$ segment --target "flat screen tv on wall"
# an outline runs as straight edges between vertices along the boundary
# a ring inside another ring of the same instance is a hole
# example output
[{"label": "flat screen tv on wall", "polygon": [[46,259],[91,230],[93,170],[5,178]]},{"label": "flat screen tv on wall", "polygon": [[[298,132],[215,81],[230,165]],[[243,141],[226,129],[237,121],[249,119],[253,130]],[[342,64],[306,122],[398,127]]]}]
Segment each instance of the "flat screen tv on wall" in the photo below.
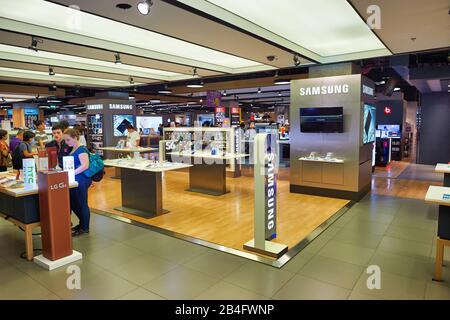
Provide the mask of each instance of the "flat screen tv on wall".
[{"label": "flat screen tv on wall", "polygon": [[343,133],[343,107],[321,107],[319,108],[300,108],[300,131],[304,133]]}]

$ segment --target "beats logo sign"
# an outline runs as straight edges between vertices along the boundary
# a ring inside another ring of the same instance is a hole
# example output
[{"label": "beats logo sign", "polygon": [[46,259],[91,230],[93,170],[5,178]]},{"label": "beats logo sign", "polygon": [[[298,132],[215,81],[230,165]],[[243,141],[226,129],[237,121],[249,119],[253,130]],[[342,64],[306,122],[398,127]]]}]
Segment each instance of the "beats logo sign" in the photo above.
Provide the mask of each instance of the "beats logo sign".
[{"label": "beats logo sign", "polygon": [[390,107],[385,107],[384,109],[384,113],[387,115],[391,114],[392,112],[392,108]]}]

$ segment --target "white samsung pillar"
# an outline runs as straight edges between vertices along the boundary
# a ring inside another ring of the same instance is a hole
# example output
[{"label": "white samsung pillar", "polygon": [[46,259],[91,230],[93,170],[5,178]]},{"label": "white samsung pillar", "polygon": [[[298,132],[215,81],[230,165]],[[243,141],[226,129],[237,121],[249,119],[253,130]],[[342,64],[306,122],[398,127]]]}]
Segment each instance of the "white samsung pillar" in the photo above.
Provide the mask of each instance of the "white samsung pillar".
[{"label": "white samsung pillar", "polygon": [[244,245],[244,249],[266,255],[271,257],[278,258],[287,252],[288,248],[285,244],[276,243],[269,241],[276,237],[276,162],[275,150],[276,146],[270,147],[270,136],[266,133],[260,133],[255,136],[254,151],[254,238]]}]

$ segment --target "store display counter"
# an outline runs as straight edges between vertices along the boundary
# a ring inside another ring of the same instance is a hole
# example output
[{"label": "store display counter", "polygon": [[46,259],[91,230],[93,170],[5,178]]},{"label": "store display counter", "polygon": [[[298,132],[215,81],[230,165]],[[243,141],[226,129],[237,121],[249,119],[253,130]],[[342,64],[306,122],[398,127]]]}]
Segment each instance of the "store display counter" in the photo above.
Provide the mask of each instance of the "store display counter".
[{"label": "store display counter", "polygon": [[228,162],[234,160],[247,157],[249,155],[241,154],[229,154],[211,155],[210,153],[200,152],[192,154],[188,153],[170,152],[172,153],[167,153],[172,156],[172,161],[178,161],[182,163],[187,163],[192,164],[189,171],[189,188],[187,191],[202,193],[210,195],[219,196],[228,192],[226,186],[226,167]]},{"label": "store display counter", "polygon": [[301,167],[302,180],[308,183],[321,184],[325,186],[329,186],[344,185],[344,160],[337,158],[331,158],[319,157],[315,158],[309,157],[302,157],[298,159],[302,162]]},{"label": "store display counter", "polygon": [[444,246],[450,246],[450,187],[446,187],[430,186],[425,197],[425,201],[439,205],[438,229],[436,243],[436,252],[435,271],[434,280],[439,281],[441,280],[443,260],[444,258]]},{"label": "store display counter", "polygon": [[189,164],[166,162],[160,163],[159,162],[153,163],[149,160],[139,159],[140,160],[120,159],[105,160],[105,165],[121,169],[121,174],[122,206],[115,208],[117,210],[147,218],[149,218],[169,212],[163,209],[162,198],[162,173],[166,171],[175,170],[191,167]]},{"label": "store display counter", "polygon": [[[27,260],[31,261],[33,258],[33,251],[32,230],[40,225],[39,200],[39,194],[38,187],[26,189],[22,186],[17,188],[8,188],[0,187],[0,216],[13,224],[22,228],[25,232],[26,252]],[[0,177],[8,177],[15,178],[15,175],[2,173]],[[78,186],[76,182],[69,185],[70,188],[74,188]]]},{"label": "store display counter", "polygon": [[450,164],[437,164],[435,168],[435,172],[440,173],[444,173],[444,178],[443,185],[446,187],[450,187]]},{"label": "store display counter", "polygon": [[343,159],[333,158],[316,158],[302,157],[298,159],[301,161],[310,161],[317,162],[334,163],[344,163],[344,161]]}]

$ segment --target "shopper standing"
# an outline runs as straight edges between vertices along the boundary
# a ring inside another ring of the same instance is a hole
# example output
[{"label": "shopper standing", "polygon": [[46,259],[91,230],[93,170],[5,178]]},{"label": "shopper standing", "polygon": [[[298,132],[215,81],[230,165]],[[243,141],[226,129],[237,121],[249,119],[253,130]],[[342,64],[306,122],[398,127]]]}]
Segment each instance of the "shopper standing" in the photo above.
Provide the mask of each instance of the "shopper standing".
[{"label": "shopper standing", "polygon": [[48,137],[45,131],[45,125],[44,121],[40,120],[37,120],[35,123],[36,129],[35,136],[35,140],[37,143],[38,147],[43,148],[45,147],[45,145],[48,141]]},{"label": "shopper standing", "polygon": [[68,146],[65,142],[63,138],[63,129],[61,125],[57,124],[52,127],[52,130],[53,140],[49,142],[45,145],[46,148],[55,147],[56,147],[57,150],[58,164],[60,168],[63,168],[63,158],[64,156],[68,156],[72,150],[72,148]]},{"label": "shopper standing", "polygon": [[21,129],[19,129],[15,137],[10,138],[9,149],[11,154],[13,154],[13,153],[16,148],[23,140],[23,135],[25,131]]},{"label": "shopper standing", "polygon": [[135,148],[140,146],[140,136],[132,124],[127,124],[126,128],[128,133],[127,136],[127,147],[131,148]]},{"label": "shopper standing", "polygon": [[85,146],[87,146],[87,142],[85,137],[85,133],[81,125],[80,124],[76,124],[75,126],[74,124],[74,129],[77,130],[80,134],[80,139],[79,137],[80,145]]},{"label": "shopper standing", "polygon": [[35,134],[31,131],[25,131],[23,135],[23,140],[16,148],[13,153],[13,169],[18,170],[17,174],[17,178],[19,178],[20,172],[23,168],[23,158],[33,158],[36,154],[37,156],[39,152],[33,151],[32,145],[34,142]]},{"label": "shopper standing", "polygon": [[72,236],[78,236],[84,234],[89,233],[90,217],[90,210],[88,204],[88,190],[92,183],[92,179],[85,176],[84,172],[89,169],[89,152],[85,146],[80,145],[79,136],[79,132],[74,129],[67,129],[64,133],[64,139],[68,146],[73,148],[70,155],[74,157],[75,177],[79,187],[70,189],[70,201],[71,209],[79,219],[79,225],[72,228]]},{"label": "shopper standing", "polygon": [[0,129],[0,172],[4,172],[7,171],[8,160],[9,156],[10,153],[8,143],[7,145],[8,134],[6,130]]}]

